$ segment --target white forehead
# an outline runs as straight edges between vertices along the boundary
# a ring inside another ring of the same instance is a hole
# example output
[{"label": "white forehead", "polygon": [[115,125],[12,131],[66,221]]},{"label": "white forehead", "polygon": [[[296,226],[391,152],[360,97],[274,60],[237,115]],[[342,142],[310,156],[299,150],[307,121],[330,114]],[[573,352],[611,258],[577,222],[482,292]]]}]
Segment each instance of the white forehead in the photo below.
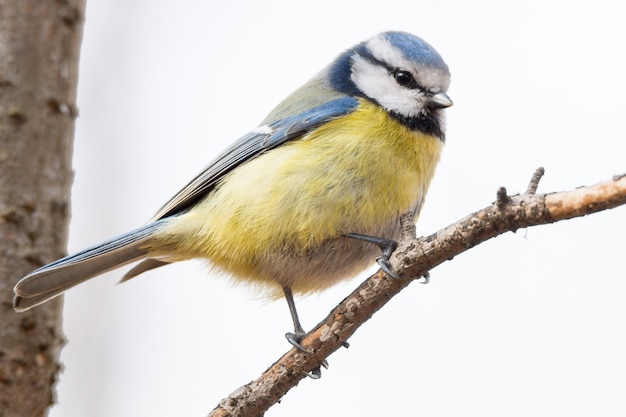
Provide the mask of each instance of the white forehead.
[{"label": "white forehead", "polygon": [[388,39],[380,36],[377,36],[366,42],[366,47],[374,57],[378,60],[399,68],[411,69],[414,65],[411,61],[405,57],[403,53],[391,44]]}]

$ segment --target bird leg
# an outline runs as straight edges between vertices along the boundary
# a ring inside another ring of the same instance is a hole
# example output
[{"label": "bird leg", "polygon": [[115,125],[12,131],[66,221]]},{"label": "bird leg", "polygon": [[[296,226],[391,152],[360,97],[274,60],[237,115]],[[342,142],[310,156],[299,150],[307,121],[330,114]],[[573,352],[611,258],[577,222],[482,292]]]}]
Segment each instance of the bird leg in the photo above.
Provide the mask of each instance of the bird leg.
[{"label": "bird leg", "polygon": [[283,285],[283,292],[289,308],[293,323],[294,327],[294,332],[292,333],[290,332],[285,334],[286,339],[295,347],[301,351],[305,353],[311,353],[300,344],[300,342],[306,333],[301,326],[292,293],[291,288]]},{"label": "bird leg", "polygon": [[379,257],[376,258],[376,261],[384,272],[391,278],[397,279],[398,277],[397,273],[393,269],[389,261],[391,256],[397,247],[397,242],[393,240],[372,236],[354,233],[344,233],[343,236],[363,241],[377,245],[381,249],[382,253]]},{"label": "bird leg", "polygon": [[[297,312],[291,289],[284,285],[282,288],[289,307],[294,326],[294,333],[289,332],[285,334],[285,336],[289,343],[299,350],[304,353],[313,353],[299,343],[306,334],[301,325]],[[309,372],[308,376],[313,379],[319,379],[321,376],[321,369],[319,365],[318,367]],[[328,364],[325,359],[321,364],[324,368],[328,368]]]}]

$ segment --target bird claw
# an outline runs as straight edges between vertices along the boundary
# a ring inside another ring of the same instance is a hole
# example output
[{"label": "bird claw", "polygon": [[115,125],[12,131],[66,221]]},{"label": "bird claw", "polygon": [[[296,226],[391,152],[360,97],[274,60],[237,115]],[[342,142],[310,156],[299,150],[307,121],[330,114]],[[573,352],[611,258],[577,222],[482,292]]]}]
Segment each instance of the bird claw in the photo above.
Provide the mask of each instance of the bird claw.
[{"label": "bird claw", "polygon": [[418,281],[422,284],[428,284],[430,281],[430,273],[428,271],[422,276],[423,280]]},{"label": "bird claw", "polygon": [[319,366],[307,373],[307,376],[312,379],[320,379],[321,377],[321,367],[325,368],[323,369],[328,369],[328,364],[327,360],[324,359]]},{"label": "bird claw", "polygon": [[[303,347],[300,343],[306,333],[295,333],[289,332],[284,335],[290,344],[303,353],[308,354],[312,354],[312,351]],[[321,367],[328,369],[329,365],[327,360],[325,358],[316,369],[314,369],[307,373],[307,376],[312,379],[321,379]]]},{"label": "bird claw", "polygon": [[396,273],[393,269],[390,263],[390,257],[396,249],[398,245],[394,240],[386,239],[378,237],[354,233],[344,233],[343,236],[374,244],[380,248],[382,252],[380,256],[376,258],[376,261],[384,272],[391,278],[396,279],[400,276]]},{"label": "bird claw", "polygon": [[389,258],[389,257],[385,255],[382,255],[378,257],[377,256],[376,261],[385,274],[394,279],[398,279],[399,278],[398,274],[394,271],[390,263]]},{"label": "bird claw", "polygon": [[307,376],[312,379],[320,379],[321,377],[321,369],[319,365],[318,367],[314,369],[307,373]]},{"label": "bird claw", "polygon": [[295,333],[289,332],[285,334],[285,337],[290,344],[303,353],[310,354],[314,353],[308,349],[307,349],[300,344],[301,339],[302,340],[306,333]]}]

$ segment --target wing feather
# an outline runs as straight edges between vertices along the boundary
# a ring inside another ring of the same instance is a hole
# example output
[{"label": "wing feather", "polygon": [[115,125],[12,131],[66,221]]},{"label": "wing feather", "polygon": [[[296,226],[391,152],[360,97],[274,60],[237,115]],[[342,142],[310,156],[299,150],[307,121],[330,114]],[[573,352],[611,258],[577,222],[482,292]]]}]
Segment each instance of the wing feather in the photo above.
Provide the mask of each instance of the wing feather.
[{"label": "wing feather", "polygon": [[281,145],[285,142],[303,137],[306,133],[327,122],[350,113],[358,106],[358,100],[352,97],[343,97],[328,102],[308,110],[267,124],[256,129],[237,140],[182,189],[159,210],[151,220],[153,221],[176,214],[186,209],[198,201],[214,188],[223,177],[238,166],[269,150]]}]

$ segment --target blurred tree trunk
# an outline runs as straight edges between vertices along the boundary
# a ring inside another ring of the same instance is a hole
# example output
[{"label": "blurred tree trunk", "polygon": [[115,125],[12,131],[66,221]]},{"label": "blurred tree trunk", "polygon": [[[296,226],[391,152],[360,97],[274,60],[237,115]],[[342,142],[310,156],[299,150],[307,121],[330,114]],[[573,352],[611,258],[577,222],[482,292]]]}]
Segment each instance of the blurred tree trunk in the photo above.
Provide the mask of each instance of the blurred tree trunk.
[{"label": "blurred tree trunk", "polygon": [[18,417],[45,416],[54,399],[54,383],[60,368],[58,360],[63,341],[61,329],[61,300],[49,303],[22,314],[15,313],[12,308],[12,288],[18,279],[35,268],[62,255],[66,247],[70,188],[72,176],[71,165],[72,142],[76,115],[76,97],[79,47],[82,33],[84,0],[0,0],[0,417]]}]

